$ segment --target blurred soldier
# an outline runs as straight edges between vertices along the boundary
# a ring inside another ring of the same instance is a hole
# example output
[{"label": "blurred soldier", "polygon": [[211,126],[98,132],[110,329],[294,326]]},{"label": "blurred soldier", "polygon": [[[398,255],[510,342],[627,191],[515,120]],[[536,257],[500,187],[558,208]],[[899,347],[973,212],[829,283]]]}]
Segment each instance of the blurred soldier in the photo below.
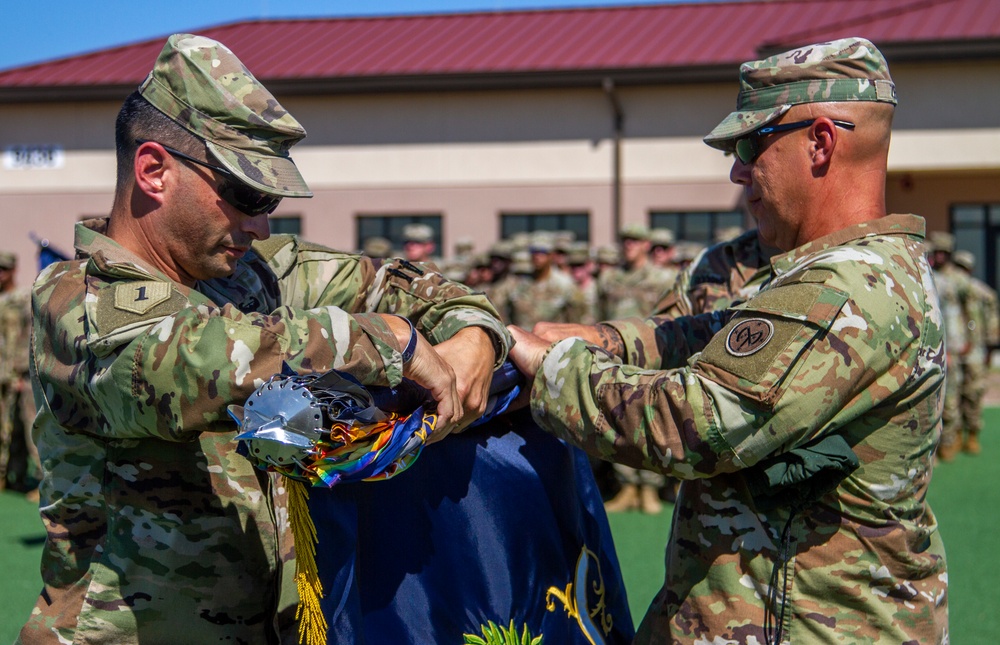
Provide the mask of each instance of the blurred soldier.
[{"label": "blurred soldier", "polygon": [[968,275],[954,264],[951,259],[954,251],[954,237],[945,231],[933,231],[929,237],[934,282],[940,298],[946,336],[945,348],[947,361],[941,436],[937,454],[943,462],[951,461],[961,448],[960,438],[962,421],[961,410],[961,393],[963,358],[970,349],[968,330],[971,283]]},{"label": "blurred soldier", "polygon": [[622,266],[616,270],[607,272],[601,276],[598,282],[599,315],[601,319],[622,319],[632,317],[644,317],[652,311],[659,295],[676,281],[677,274],[675,270],[658,267],[650,261],[651,242],[648,229],[640,225],[631,225],[624,228],[621,233],[621,250]]},{"label": "blurred soldier", "polygon": [[510,304],[510,296],[517,284],[519,277],[512,271],[513,257],[513,243],[507,240],[500,240],[491,247],[489,253],[491,272],[491,282],[483,287],[483,291],[496,308],[505,323],[510,324],[511,319]]},{"label": "blurred soldier", "polygon": [[33,408],[28,371],[30,330],[30,295],[28,291],[16,288],[15,276],[17,263],[16,254],[0,251],[0,491],[6,488],[22,492],[34,491],[38,485],[34,477],[40,474],[37,453],[30,437],[30,431]]},{"label": "blurred soldier", "polygon": [[384,237],[378,236],[373,236],[365,239],[362,252],[367,256],[373,259],[385,259],[392,256],[392,245],[391,241]]},{"label": "blurred soldier", "polygon": [[595,276],[599,282],[605,275],[610,273],[619,268],[621,263],[621,255],[619,249],[615,246],[602,246],[597,248],[595,256],[597,267]]},{"label": "blurred soldier", "polygon": [[566,260],[569,273],[576,285],[576,290],[573,300],[572,309],[568,320],[586,325],[591,325],[597,323],[597,283],[595,277],[595,264],[588,247],[585,243],[573,244],[566,254]]},{"label": "blurred soldier", "polygon": [[[604,320],[617,320],[645,317],[652,311],[660,294],[675,283],[677,273],[672,269],[659,267],[652,263],[649,256],[651,245],[649,231],[644,226],[630,225],[621,230],[622,266],[601,276],[598,285],[599,319]],[[615,476],[621,489],[605,506],[608,511],[615,512],[636,509],[648,514],[655,514],[661,512],[660,491],[667,482],[663,474],[634,468],[623,464],[614,464]]]},{"label": "blurred soldier", "polygon": [[568,255],[574,244],[576,235],[571,231],[557,231],[552,234],[553,245],[552,262],[554,267],[567,274],[570,274],[568,263]]},{"label": "blurred soldier", "polygon": [[969,351],[961,357],[962,382],[960,388],[960,409],[962,422],[961,427],[966,433],[962,446],[964,451],[973,455],[980,454],[979,435],[983,426],[982,411],[983,397],[985,393],[990,349],[1000,344],[1000,316],[997,293],[985,283],[974,276],[975,259],[972,253],[960,249],[952,255],[952,262],[970,277],[969,319],[967,323]]},{"label": "blurred soldier", "polygon": [[433,229],[428,225],[415,223],[406,225],[403,230],[404,243],[403,247],[405,258],[411,262],[435,262],[434,256],[436,249]]},{"label": "blurred soldier", "polygon": [[672,230],[665,228],[655,228],[650,231],[650,239],[651,245],[650,256],[653,264],[662,268],[672,269],[674,266],[674,255],[676,251],[675,244],[675,237]]},{"label": "blurred soldier", "polygon": [[676,245],[676,249],[673,258],[673,266],[676,271],[683,271],[696,259],[701,252],[705,250],[705,246],[697,242],[685,241],[681,241]]},{"label": "blurred soldier", "polygon": [[552,264],[552,254],[554,246],[552,238],[543,232],[532,237],[528,250],[530,255],[531,275],[520,282],[510,295],[512,323],[530,330],[539,321],[568,322],[575,288],[572,278]]}]

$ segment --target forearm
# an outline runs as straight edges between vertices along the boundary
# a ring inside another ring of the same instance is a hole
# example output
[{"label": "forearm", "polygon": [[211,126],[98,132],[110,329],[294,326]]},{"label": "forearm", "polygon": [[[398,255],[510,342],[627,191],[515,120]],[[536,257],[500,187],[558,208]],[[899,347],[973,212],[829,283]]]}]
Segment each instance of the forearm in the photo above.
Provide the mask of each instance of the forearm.
[{"label": "forearm", "polygon": [[[617,334],[619,342],[614,348],[604,346],[629,365],[649,369],[665,369],[683,366],[690,357],[703,349],[711,339],[725,324],[732,315],[726,312],[713,312],[694,316],[689,316],[675,319],[668,316],[652,316],[644,319],[636,318],[603,322],[598,326],[609,328]],[[614,335],[606,331],[607,336]]]}]

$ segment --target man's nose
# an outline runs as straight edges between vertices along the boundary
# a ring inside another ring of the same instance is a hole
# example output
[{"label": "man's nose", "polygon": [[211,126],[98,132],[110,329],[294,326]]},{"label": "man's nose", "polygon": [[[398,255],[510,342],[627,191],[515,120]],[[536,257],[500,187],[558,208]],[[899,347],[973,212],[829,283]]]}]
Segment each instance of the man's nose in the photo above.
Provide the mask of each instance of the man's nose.
[{"label": "man's nose", "polygon": [[744,164],[738,157],[734,155],[734,161],[730,173],[730,179],[732,183],[740,185],[748,185],[750,181],[750,164]]}]

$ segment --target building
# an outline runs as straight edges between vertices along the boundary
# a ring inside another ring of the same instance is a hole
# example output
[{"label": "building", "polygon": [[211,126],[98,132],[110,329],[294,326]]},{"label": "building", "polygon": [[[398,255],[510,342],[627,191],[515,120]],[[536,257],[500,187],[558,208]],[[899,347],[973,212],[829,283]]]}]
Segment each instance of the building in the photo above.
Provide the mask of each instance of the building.
[{"label": "building", "polygon": [[[738,63],[802,44],[855,35],[872,39],[888,57],[901,100],[896,116],[887,193],[889,211],[924,214],[930,229],[953,230],[960,246],[979,256],[979,273],[996,286],[1000,273],[1000,115],[1000,4],[992,0],[764,0],[758,1],[370,18],[252,21],[192,30],[227,44],[303,124],[310,134],[292,153],[316,196],[310,200],[285,200],[273,216],[273,231],[292,232],[336,248],[357,249],[367,235],[384,235],[399,244],[403,225],[416,220],[433,226],[446,259],[459,239],[472,239],[478,252],[502,237],[536,229],[568,229],[593,245],[612,243],[619,227],[631,223],[671,227],[680,239],[710,240],[715,229],[744,222],[740,191],[727,180],[731,161],[700,140],[735,105]],[[112,123],[122,99],[144,79],[168,34],[162,38],[0,72],[0,215],[8,247],[28,266],[35,260],[34,236],[71,250],[73,222],[109,212],[115,175]],[[33,271],[23,271],[19,281],[30,282]]]}]

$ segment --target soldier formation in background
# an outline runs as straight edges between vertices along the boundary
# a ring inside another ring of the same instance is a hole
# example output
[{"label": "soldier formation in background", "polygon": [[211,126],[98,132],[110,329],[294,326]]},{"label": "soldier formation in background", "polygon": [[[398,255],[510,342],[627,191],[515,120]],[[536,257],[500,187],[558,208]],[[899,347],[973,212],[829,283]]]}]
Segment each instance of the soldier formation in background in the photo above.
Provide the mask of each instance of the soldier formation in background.
[{"label": "soldier formation in background", "polygon": [[40,469],[37,454],[30,436],[31,420],[34,414],[29,378],[30,296],[27,291],[14,288],[17,259],[13,253],[0,252],[0,490],[11,490],[35,494]]}]

